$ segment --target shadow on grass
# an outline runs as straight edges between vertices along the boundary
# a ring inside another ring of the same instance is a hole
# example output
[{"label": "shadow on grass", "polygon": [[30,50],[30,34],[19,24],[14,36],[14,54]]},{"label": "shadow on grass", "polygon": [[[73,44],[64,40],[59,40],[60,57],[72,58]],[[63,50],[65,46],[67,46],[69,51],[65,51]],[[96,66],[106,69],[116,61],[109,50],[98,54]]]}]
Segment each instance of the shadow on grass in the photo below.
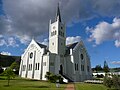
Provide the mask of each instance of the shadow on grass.
[{"label": "shadow on grass", "polygon": [[10,87],[10,85],[2,85],[5,87]]},{"label": "shadow on grass", "polygon": [[51,88],[48,86],[21,86],[24,88]]}]

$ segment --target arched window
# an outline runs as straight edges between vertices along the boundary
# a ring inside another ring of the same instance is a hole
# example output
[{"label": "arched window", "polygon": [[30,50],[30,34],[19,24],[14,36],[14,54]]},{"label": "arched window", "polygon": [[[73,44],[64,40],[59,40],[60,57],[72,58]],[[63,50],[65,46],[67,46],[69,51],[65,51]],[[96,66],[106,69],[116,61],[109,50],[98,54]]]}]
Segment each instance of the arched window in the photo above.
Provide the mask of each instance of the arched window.
[{"label": "arched window", "polygon": [[33,57],[33,53],[31,51],[30,56],[31,59]]},{"label": "arched window", "polygon": [[82,53],[80,56],[82,61],[84,57]]},{"label": "arched window", "polygon": [[55,34],[56,36],[56,32],[55,30]]}]

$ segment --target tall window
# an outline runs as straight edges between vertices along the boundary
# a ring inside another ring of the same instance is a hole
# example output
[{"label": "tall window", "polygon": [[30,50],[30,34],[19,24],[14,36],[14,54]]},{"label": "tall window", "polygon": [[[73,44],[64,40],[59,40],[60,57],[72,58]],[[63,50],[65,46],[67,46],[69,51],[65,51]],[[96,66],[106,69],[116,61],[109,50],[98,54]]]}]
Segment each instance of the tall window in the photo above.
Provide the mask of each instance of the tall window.
[{"label": "tall window", "polygon": [[88,65],[87,68],[88,73],[90,70]]},{"label": "tall window", "polygon": [[38,69],[36,70],[39,70],[39,67],[40,63],[38,63]]},{"label": "tall window", "polygon": [[23,69],[21,70],[25,71],[26,67],[26,65],[23,65]]},{"label": "tall window", "polygon": [[81,59],[82,61],[84,57],[82,53],[81,55]]},{"label": "tall window", "polygon": [[81,65],[81,71],[84,71],[84,65]]},{"label": "tall window", "polygon": [[78,71],[78,65],[79,64],[75,63],[75,71]]},{"label": "tall window", "polygon": [[37,62],[35,65],[35,70],[37,70]]}]

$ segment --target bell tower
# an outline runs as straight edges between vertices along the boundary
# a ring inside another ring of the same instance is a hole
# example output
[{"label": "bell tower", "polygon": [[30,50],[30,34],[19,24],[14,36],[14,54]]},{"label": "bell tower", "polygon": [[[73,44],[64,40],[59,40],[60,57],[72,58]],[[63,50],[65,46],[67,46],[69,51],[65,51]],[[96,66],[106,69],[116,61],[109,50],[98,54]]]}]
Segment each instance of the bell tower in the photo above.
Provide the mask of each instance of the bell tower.
[{"label": "bell tower", "polygon": [[65,53],[66,37],[66,34],[65,25],[66,24],[62,23],[60,12],[59,5],[58,3],[58,6],[56,14],[55,21],[53,22],[52,23],[50,19],[49,28],[49,50],[51,53],[60,54],[58,55],[63,56]]}]

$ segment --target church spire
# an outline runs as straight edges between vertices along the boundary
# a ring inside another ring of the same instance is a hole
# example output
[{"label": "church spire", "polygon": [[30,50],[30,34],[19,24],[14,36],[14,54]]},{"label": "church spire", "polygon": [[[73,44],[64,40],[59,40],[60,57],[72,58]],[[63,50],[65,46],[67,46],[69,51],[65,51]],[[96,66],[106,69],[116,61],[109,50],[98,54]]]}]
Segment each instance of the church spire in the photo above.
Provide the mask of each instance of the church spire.
[{"label": "church spire", "polygon": [[57,21],[58,19],[60,23],[61,22],[61,18],[59,6],[59,2],[58,5],[58,6],[55,19]]}]

